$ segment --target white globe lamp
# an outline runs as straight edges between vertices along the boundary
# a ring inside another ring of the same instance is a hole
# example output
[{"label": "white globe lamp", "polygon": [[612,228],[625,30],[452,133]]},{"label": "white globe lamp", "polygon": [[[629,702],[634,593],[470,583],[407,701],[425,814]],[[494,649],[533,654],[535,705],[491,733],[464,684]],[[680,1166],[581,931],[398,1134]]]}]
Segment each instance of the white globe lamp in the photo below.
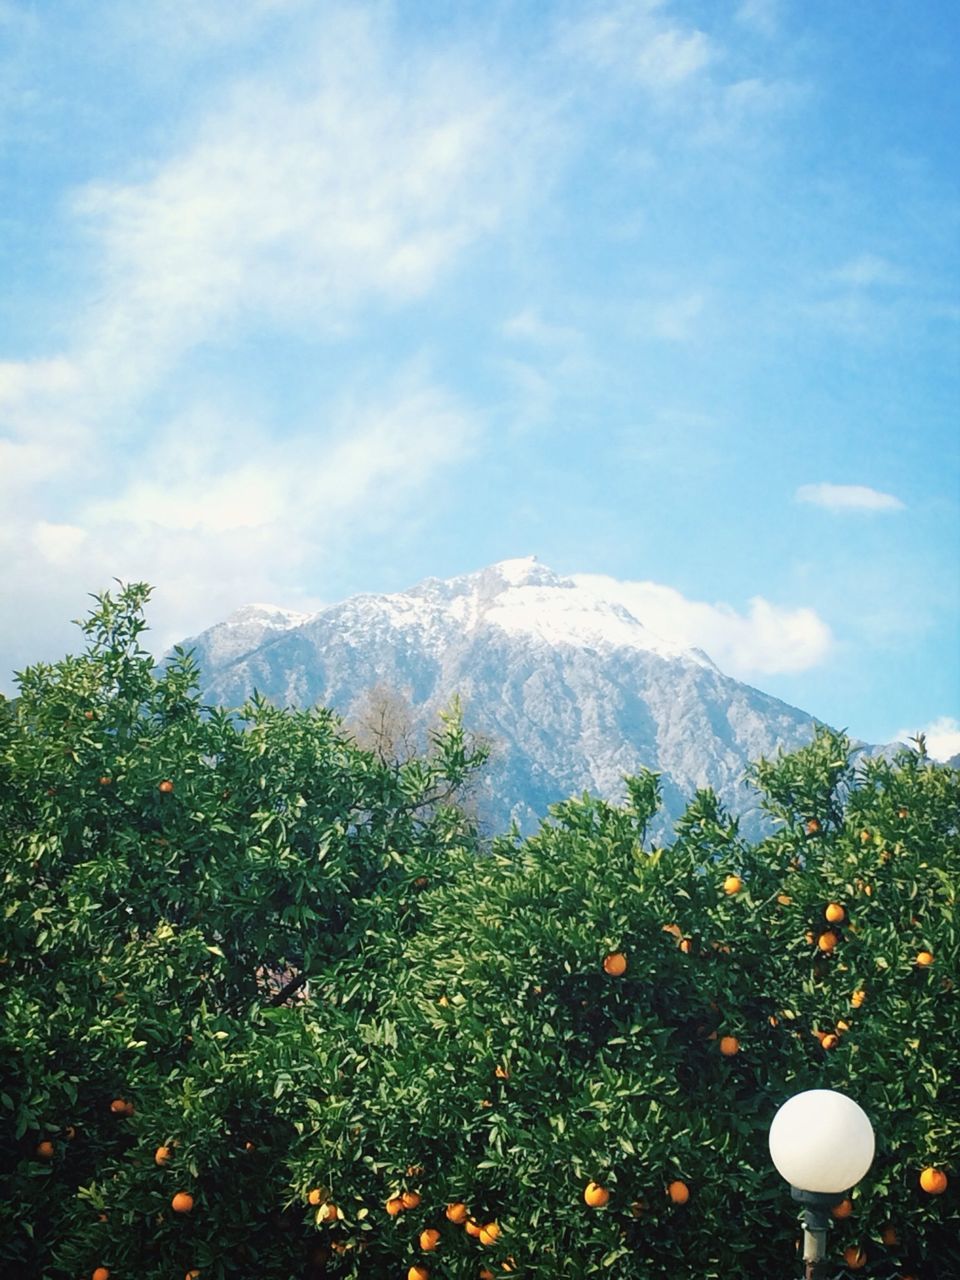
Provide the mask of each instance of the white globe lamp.
[{"label": "white globe lamp", "polygon": [[842,1093],[827,1089],[814,1089],[792,1096],[776,1112],[769,1131],[770,1154],[777,1171],[791,1184],[792,1196],[803,1205],[805,1276],[811,1280],[817,1275],[817,1265],[824,1258],[830,1211],[869,1170],[875,1151],[874,1133],[869,1118],[857,1103]]}]

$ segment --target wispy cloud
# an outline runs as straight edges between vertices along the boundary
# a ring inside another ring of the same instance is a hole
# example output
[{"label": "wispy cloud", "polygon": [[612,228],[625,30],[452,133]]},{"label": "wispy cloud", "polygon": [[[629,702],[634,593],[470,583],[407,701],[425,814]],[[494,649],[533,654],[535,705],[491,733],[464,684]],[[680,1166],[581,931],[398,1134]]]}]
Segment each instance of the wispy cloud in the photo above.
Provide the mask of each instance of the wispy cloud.
[{"label": "wispy cloud", "polygon": [[826,508],[833,511],[890,512],[905,509],[905,504],[895,496],[861,485],[841,485],[828,483],[800,485],[795,494],[796,501]]},{"label": "wispy cloud", "polygon": [[601,575],[574,575],[577,583],[597,592],[605,599],[618,601],[654,633],[686,645],[703,649],[725,673],[743,678],[803,671],[821,664],[830,653],[834,641],[829,626],[809,607],[782,608],[758,596],[751,599],[746,614],[725,603],[710,603],[689,599],[674,588],[647,581],[620,581]]},{"label": "wispy cloud", "polygon": [[559,29],[559,44],[561,49],[607,72],[613,71],[652,93],[670,92],[682,86],[709,66],[717,53],[708,35],[698,28],[673,21],[656,0],[641,0],[641,3],[617,4],[565,23]]},{"label": "wispy cloud", "polygon": [[921,733],[925,736],[927,753],[935,760],[947,761],[960,753],[960,721],[951,716],[941,716],[920,729],[899,729],[894,737],[896,741],[907,743]]}]

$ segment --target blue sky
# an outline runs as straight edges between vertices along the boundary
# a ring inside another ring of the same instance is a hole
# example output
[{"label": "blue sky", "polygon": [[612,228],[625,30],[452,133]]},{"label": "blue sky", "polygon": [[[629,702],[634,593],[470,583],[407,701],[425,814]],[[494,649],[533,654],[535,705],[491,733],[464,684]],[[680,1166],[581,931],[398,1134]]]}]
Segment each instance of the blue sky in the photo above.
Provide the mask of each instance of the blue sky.
[{"label": "blue sky", "polygon": [[952,3],[633,0],[633,4],[446,0],[353,5],[292,1],[63,0],[57,5],[0,0],[0,675],[78,644],[70,622],[113,577],[153,582],[156,645],[191,635],[251,599],[310,609],[358,591],[387,591],[533,552],[558,572],[597,576],[660,630],[704,646],[724,669],[870,741],[929,726],[942,749],[960,750],[960,558],[958,50],[960,12]]}]

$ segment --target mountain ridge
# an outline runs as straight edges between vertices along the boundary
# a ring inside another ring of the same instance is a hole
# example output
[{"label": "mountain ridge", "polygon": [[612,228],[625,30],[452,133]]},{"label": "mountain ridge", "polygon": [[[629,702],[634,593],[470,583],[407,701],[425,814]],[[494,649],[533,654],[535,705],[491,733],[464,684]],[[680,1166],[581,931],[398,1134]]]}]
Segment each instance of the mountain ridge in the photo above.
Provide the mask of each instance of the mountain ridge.
[{"label": "mountain ridge", "polygon": [[728,809],[740,816],[747,834],[763,825],[757,798],[742,785],[750,761],[809,742],[819,720],[723,673],[704,652],[657,635],[620,603],[603,600],[529,556],[447,579],[429,578],[402,593],[358,595],[306,615],[269,605],[246,606],[183,645],[195,651],[204,696],[225,705],[240,705],[255,689],[274,702],[302,706],[323,703],[349,719],[370,689],[380,686],[404,692],[423,724],[457,694],[464,700],[466,726],[493,738],[495,754],[479,783],[478,802],[485,824],[499,830],[515,820],[524,831],[532,829],[555,801],[588,789],[612,800],[624,797],[623,777],[645,767],[661,772],[666,825],[677,817],[698,787],[712,786]]}]

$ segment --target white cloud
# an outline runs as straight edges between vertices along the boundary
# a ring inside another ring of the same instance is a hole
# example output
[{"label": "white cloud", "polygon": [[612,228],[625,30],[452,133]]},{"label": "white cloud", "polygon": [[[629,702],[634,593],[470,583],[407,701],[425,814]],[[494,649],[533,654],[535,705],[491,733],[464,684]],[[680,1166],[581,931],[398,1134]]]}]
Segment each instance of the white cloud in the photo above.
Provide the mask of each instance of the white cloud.
[{"label": "white cloud", "polygon": [[945,761],[960,753],[960,721],[950,716],[941,716],[921,729],[899,729],[894,737],[897,741],[908,743],[921,732],[925,737],[928,754],[935,760]]},{"label": "white cloud", "polygon": [[902,273],[886,259],[870,253],[863,253],[848,260],[827,274],[827,279],[856,288],[865,288],[877,285],[899,284],[903,279]]},{"label": "white cloud", "polygon": [[621,581],[601,575],[573,575],[576,582],[623,606],[654,633],[684,645],[703,649],[724,672],[739,678],[803,671],[822,663],[830,652],[834,640],[829,627],[811,607],[783,608],[758,596],[753,598],[745,615],[727,604],[691,600],[673,588],[647,581]]},{"label": "white cloud", "polygon": [[648,1],[644,3],[616,4],[603,11],[567,23],[560,29],[560,45],[563,50],[589,62],[605,71],[614,70],[651,92],[662,93],[681,88],[713,62],[716,52],[709,37],[699,28],[676,25],[658,12],[660,4]]},{"label": "white cloud", "polygon": [[905,504],[895,496],[861,485],[840,485],[829,483],[801,485],[795,492],[795,501],[819,506],[836,511],[898,511],[905,509]]}]

